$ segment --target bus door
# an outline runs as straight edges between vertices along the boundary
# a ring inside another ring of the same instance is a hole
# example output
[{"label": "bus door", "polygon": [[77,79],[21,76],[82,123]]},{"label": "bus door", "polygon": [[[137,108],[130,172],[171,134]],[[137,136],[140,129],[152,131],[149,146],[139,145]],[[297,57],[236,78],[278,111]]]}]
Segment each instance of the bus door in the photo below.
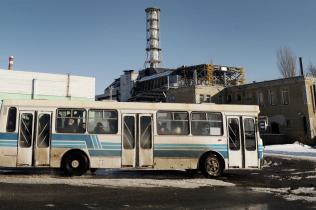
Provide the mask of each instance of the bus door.
[{"label": "bus door", "polygon": [[152,115],[148,114],[123,114],[122,117],[122,167],[152,167],[153,165],[153,122]]},{"label": "bus door", "polygon": [[50,158],[51,128],[51,116],[52,116],[51,112],[43,112],[39,111],[38,113],[37,111],[36,129],[36,133],[34,141],[33,149],[34,149],[33,157],[34,157],[33,161],[33,165],[36,166],[49,166],[50,164]]},{"label": "bus door", "polygon": [[228,162],[229,168],[242,168],[243,164],[243,157],[241,141],[241,134],[240,117],[238,116],[230,116],[228,117],[227,118],[227,126],[228,146]]},{"label": "bus door", "polygon": [[257,140],[256,131],[256,123],[255,118],[251,117],[242,117],[243,123],[243,134],[244,144],[245,168],[258,168],[259,164]]},{"label": "bus door", "polygon": [[20,113],[19,126],[18,152],[17,162],[17,166],[49,166],[50,161],[49,159],[50,155],[50,151],[51,113],[47,112],[22,111],[21,111]]},{"label": "bus door", "polygon": [[34,124],[35,112],[33,111],[20,111],[19,120],[19,132],[17,152],[17,166],[31,166],[32,164],[33,148],[34,128]]}]

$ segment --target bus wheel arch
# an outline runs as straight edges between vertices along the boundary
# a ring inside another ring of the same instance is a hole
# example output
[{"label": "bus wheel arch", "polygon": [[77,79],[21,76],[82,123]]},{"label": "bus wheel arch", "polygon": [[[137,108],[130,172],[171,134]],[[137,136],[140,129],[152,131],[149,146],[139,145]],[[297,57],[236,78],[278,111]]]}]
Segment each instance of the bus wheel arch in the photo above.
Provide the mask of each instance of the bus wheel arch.
[{"label": "bus wheel arch", "polygon": [[65,175],[70,176],[80,176],[87,172],[87,171],[90,167],[90,163],[88,155],[82,150],[78,149],[71,149],[64,153],[61,160],[61,168]]},{"label": "bus wheel arch", "polygon": [[201,156],[198,163],[198,169],[202,172],[205,177],[210,178],[218,177],[221,175],[225,168],[225,161],[223,157],[220,153],[213,151],[210,151],[206,152],[202,155]]}]

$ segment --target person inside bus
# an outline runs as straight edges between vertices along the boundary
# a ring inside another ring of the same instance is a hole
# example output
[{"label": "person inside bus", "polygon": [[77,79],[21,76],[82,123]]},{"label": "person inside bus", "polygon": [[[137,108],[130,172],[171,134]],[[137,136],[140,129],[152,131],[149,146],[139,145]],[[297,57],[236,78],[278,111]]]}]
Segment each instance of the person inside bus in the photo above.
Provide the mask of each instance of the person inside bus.
[{"label": "person inside bus", "polygon": [[96,127],[94,129],[94,133],[100,134],[105,133],[105,130],[103,124],[100,122],[99,121],[96,125]]},{"label": "person inside bus", "polygon": [[70,133],[76,133],[78,129],[78,126],[76,124],[74,119],[70,118],[69,120],[68,118],[68,121],[65,127],[65,132]]}]

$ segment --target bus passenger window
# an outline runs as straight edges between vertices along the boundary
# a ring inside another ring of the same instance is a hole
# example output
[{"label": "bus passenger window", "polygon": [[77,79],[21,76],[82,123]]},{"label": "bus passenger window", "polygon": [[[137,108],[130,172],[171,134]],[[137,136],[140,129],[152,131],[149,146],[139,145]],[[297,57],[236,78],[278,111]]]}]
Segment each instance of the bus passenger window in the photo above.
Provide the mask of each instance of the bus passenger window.
[{"label": "bus passenger window", "polygon": [[221,113],[203,112],[192,112],[191,117],[191,129],[192,135],[201,136],[218,136],[223,134],[223,126],[222,115]]},{"label": "bus passenger window", "polygon": [[14,132],[16,129],[16,125],[17,109],[14,107],[10,107],[8,111],[7,123],[6,127],[6,131],[9,132]]},{"label": "bus passenger window", "polygon": [[86,127],[86,111],[82,109],[59,109],[57,110],[57,114],[56,131],[59,133],[85,133]]},{"label": "bus passenger window", "polygon": [[189,122],[188,118],[188,113],[186,112],[182,112],[162,111],[158,111],[157,114],[157,131],[159,135],[185,135],[189,134],[189,129],[188,122]]},{"label": "bus passenger window", "polygon": [[88,123],[88,131],[89,133],[98,134],[116,134],[118,130],[118,112],[115,110],[89,110]]}]

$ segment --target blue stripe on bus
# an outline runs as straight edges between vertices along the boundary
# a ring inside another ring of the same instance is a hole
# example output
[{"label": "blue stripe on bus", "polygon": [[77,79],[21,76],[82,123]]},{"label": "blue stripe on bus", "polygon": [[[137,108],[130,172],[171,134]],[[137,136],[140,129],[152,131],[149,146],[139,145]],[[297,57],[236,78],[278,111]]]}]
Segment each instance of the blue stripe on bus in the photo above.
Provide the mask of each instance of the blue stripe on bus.
[{"label": "blue stripe on bus", "polygon": [[89,150],[89,154],[92,156],[98,156],[96,157],[103,156],[119,156],[120,158],[121,154],[121,150],[106,150],[102,149],[104,150]]},{"label": "blue stripe on bus", "polygon": [[18,136],[18,134],[16,133],[0,133],[0,139],[11,140],[17,140]]},{"label": "blue stripe on bus", "polygon": [[[201,156],[204,152],[209,151],[207,150],[154,150],[154,157],[182,157],[193,158],[197,158]],[[222,158],[227,158],[228,156],[227,151],[216,151],[218,152],[224,157]]]}]

